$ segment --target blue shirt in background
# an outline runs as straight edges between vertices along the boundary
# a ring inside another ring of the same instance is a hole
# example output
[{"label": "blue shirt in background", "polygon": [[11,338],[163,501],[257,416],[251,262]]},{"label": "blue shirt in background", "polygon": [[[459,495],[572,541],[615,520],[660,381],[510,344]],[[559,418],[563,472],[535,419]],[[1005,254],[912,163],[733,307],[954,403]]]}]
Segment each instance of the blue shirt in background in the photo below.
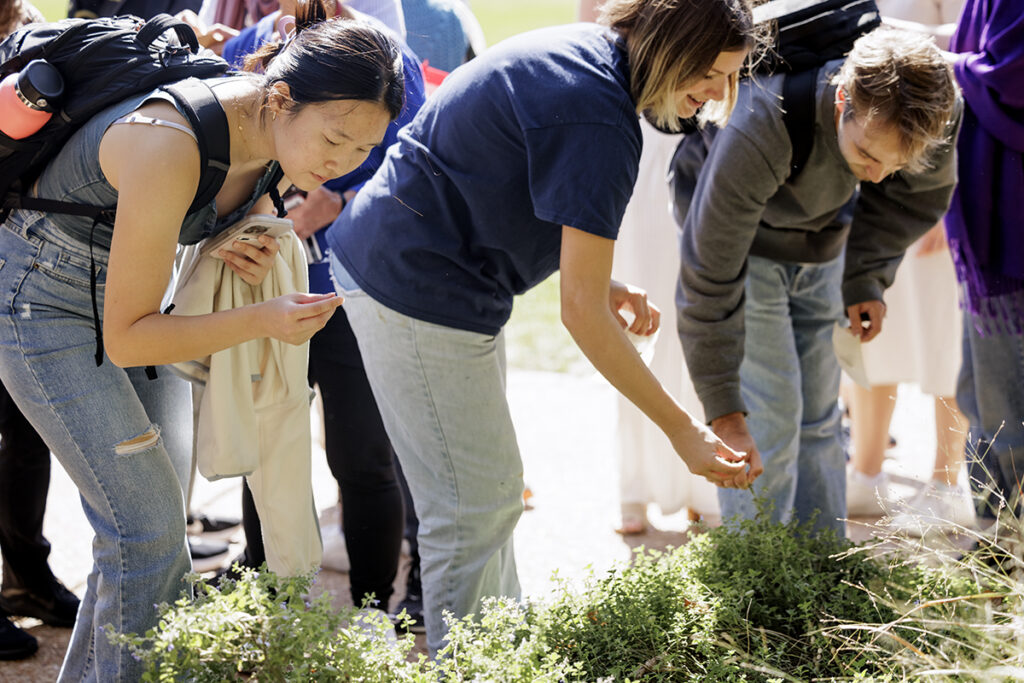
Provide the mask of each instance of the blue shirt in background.
[{"label": "blue shirt in background", "polygon": [[514,296],[541,282],[559,267],[562,224],[614,240],[635,181],[642,143],[638,119],[629,89],[629,71],[624,47],[612,31],[591,23],[537,30],[511,38],[455,70],[435,92],[389,150],[383,166],[328,231],[328,243],[350,276],[368,295],[396,311],[426,321],[485,334],[496,334],[510,316]]}]

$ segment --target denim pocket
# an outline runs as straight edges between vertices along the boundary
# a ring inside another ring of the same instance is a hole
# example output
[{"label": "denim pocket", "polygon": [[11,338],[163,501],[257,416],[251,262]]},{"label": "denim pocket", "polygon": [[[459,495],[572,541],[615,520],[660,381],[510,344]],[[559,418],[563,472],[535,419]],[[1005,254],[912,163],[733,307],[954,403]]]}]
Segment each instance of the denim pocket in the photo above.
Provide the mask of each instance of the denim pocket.
[{"label": "denim pocket", "polygon": [[102,264],[91,264],[87,258],[66,251],[61,253],[55,258],[48,258],[41,256],[33,264],[33,268],[46,276],[63,283],[76,287],[90,288],[91,284],[90,273],[92,269],[96,268],[96,287],[102,289],[105,284],[105,270]]}]

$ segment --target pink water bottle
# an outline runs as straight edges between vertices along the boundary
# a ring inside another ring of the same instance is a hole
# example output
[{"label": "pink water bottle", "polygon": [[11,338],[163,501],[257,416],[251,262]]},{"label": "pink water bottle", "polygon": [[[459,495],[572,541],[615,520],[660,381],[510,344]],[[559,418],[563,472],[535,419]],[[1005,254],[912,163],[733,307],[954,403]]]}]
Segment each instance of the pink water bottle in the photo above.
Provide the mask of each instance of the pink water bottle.
[{"label": "pink water bottle", "polygon": [[59,106],[59,101],[63,93],[63,80],[57,69],[46,61],[37,59],[30,62],[18,72],[10,74],[0,82],[0,131],[13,139],[22,139],[30,136],[42,128]]}]

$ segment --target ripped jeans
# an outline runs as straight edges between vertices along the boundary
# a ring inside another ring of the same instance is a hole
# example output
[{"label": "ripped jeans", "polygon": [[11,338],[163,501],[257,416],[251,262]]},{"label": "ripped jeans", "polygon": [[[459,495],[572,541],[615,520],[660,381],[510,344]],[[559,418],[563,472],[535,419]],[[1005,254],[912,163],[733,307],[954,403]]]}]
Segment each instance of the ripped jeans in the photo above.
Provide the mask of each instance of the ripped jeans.
[{"label": "ripped jeans", "polygon": [[[107,358],[97,367],[95,360],[96,341],[89,278],[90,266],[89,247],[68,237],[44,216],[22,211],[0,228],[0,376],[14,399],[78,487],[86,516],[94,531],[93,565],[59,681],[138,681],[142,668],[125,649],[109,643],[105,627],[141,634],[156,624],[155,604],[176,599],[184,587],[182,577],[191,567],[186,544],[183,494],[191,469],[191,411],[188,385],[162,369],[157,380],[147,380],[141,368],[121,369]],[[97,246],[94,260],[99,270],[97,297],[101,313],[108,252]]]}]

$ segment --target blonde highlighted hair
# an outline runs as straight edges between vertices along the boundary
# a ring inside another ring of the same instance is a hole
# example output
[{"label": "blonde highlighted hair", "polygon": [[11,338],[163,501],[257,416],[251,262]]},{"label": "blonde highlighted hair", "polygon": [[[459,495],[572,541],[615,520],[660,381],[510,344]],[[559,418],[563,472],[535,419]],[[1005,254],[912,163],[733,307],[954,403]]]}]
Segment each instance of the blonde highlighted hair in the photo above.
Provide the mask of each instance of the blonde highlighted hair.
[{"label": "blonde highlighted hair", "polygon": [[[707,75],[720,53],[754,49],[762,40],[762,32],[754,26],[749,0],[609,0],[601,8],[600,21],[614,29],[625,37],[631,75],[630,82],[631,92],[638,112],[645,112],[660,127],[670,130],[680,130],[680,123],[676,106],[676,94],[679,89],[695,82]],[[701,120],[723,123],[736,102],[738,75],[734,73],[729,79],[725,100],[721,102],[709,102],[699,111]]]},{"label": "blonde highlighted hair", "polygon": [[845,95],[844,119],[855,117],[863,126],[876,125],[895,129],[901,142],[901,151],[906,160],[905,170],[911,173],[921,172],[930,166],[930,158],[939,147],[951,143],[947,131],[958,97],[954,73],[933,41],[916,33],[882,26],[857,40],[842,67],[832,81]]}]

